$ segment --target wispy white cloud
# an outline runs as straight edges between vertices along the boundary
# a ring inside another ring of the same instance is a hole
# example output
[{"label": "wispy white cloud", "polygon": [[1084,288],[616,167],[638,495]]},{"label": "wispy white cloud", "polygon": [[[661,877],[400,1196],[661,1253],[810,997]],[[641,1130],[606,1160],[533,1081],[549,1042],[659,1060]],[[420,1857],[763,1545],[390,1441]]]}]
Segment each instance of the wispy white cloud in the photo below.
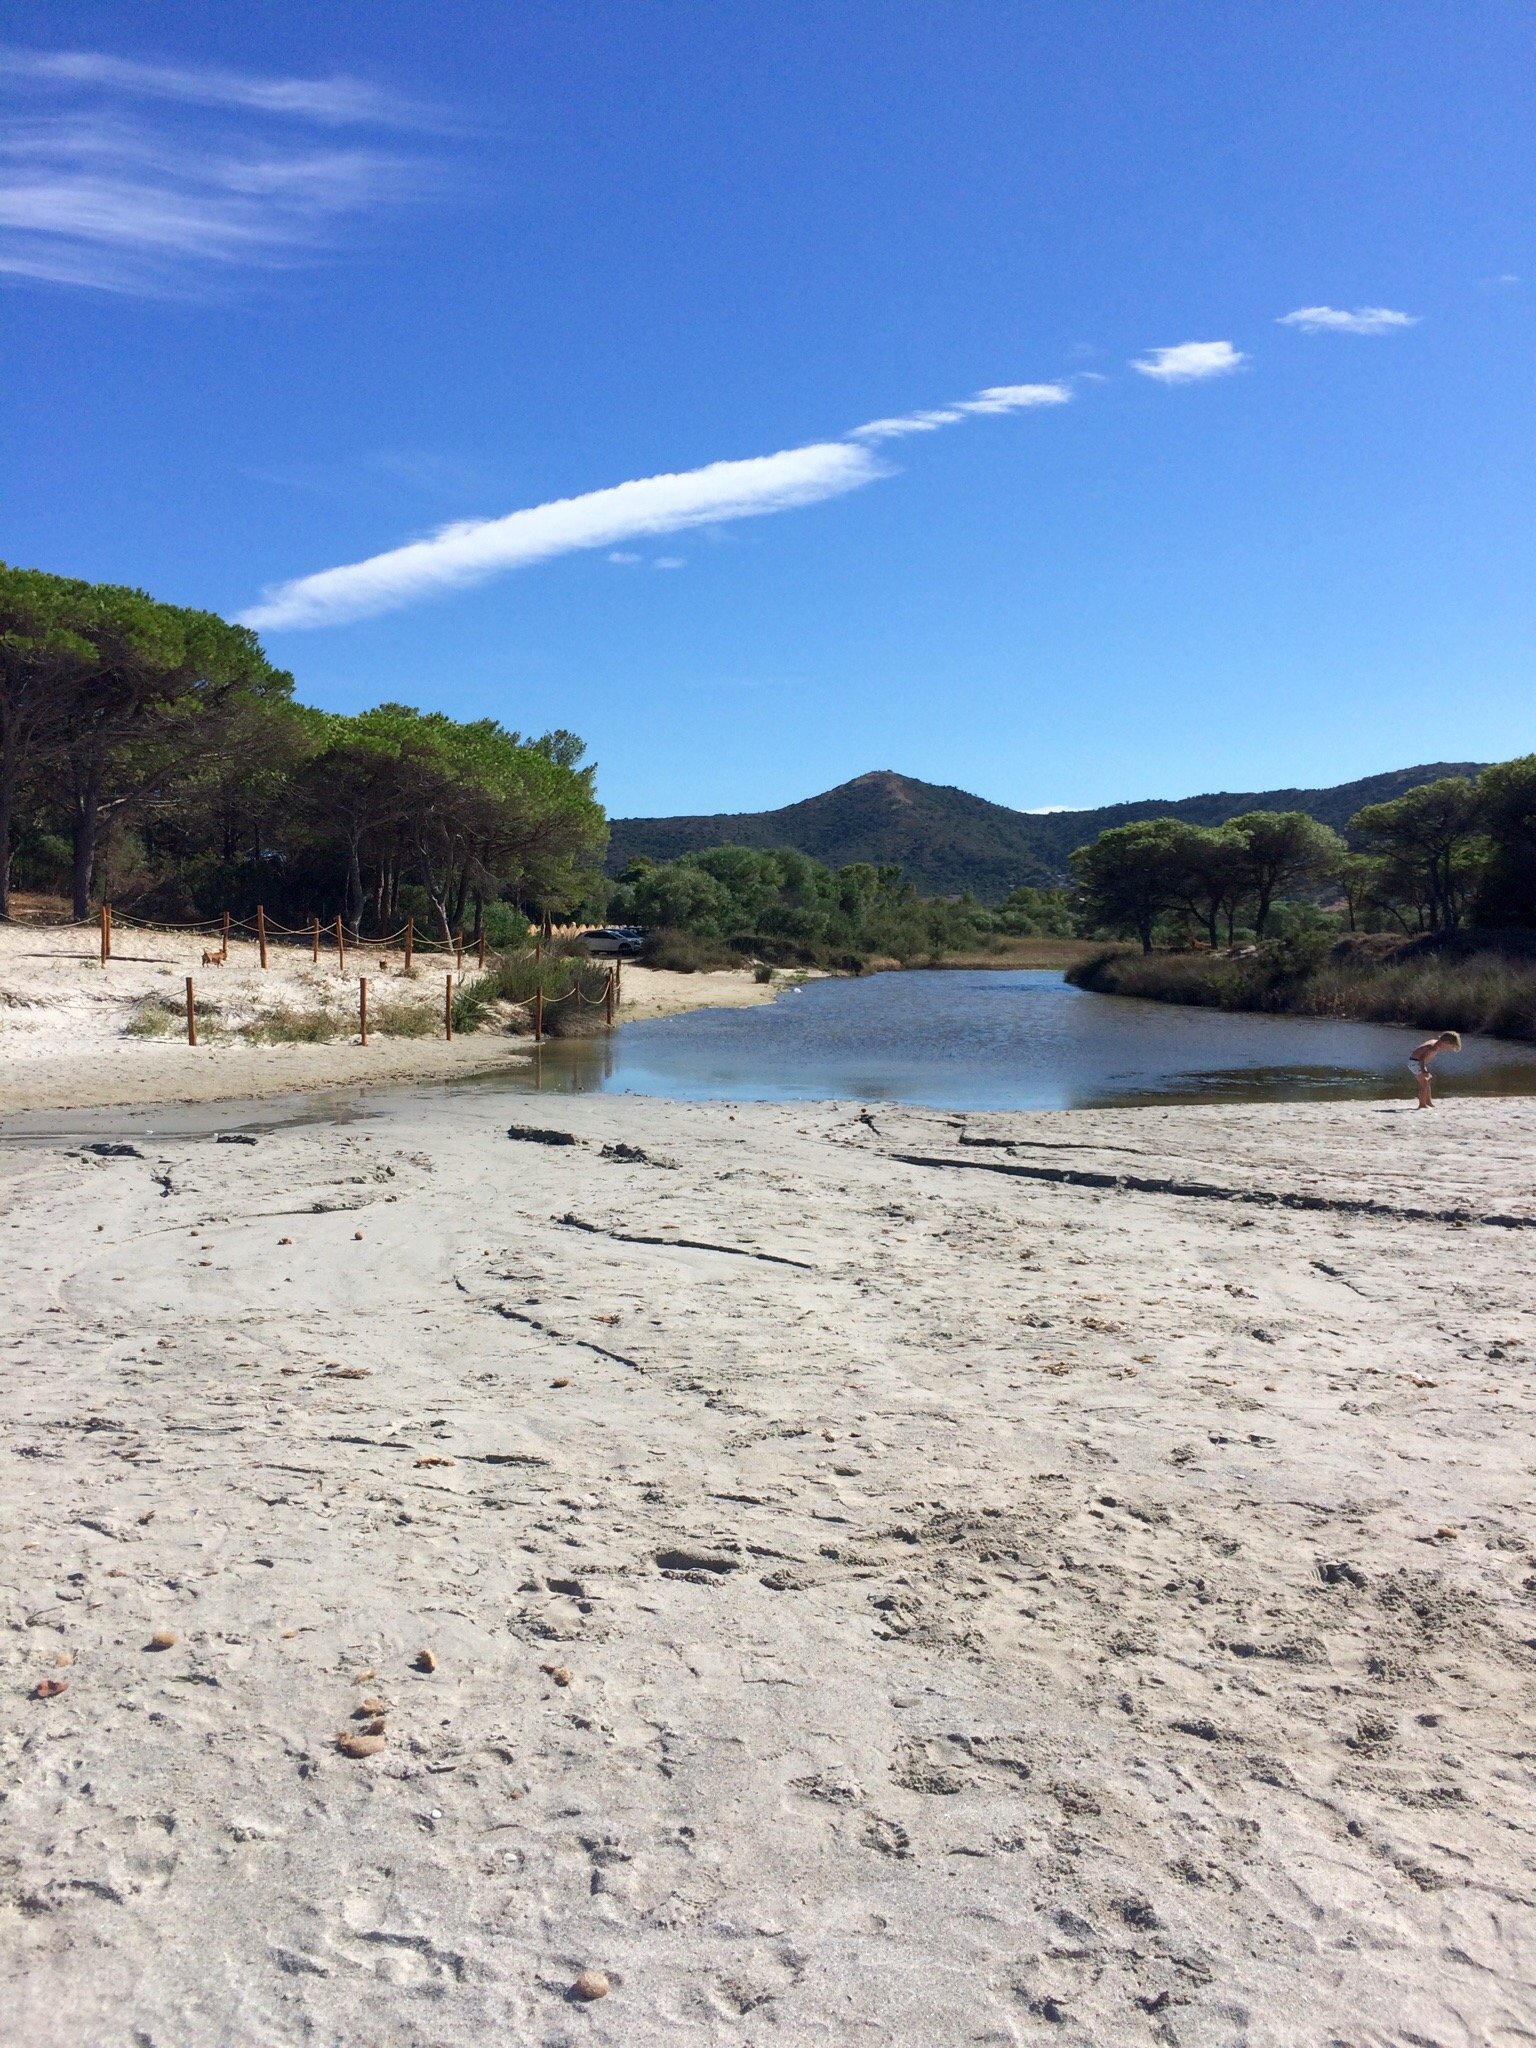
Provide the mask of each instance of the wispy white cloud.
[{"label": "wispy white cloud", "polygon": [[1338,309],[1327,306],[1313,306],[1298,309],[1280,317],[1277,323],[1297,327],[1307,333],[1338,332],[1364,336],[1383,334],[1417,324],[1417,316],[1385,307],[1362,307],[1351,310]]},{"label": "wispy white cloud", "polygon": [[939,408],[871,421],[850,431],[849,438],[871,442],[931,431],[960,421],[968,416],[1006,414],[1014,411],[1069,402],[1072,396],[1070,385],[1058,382],[988,387],[970,399]]},{"label": "wispy white cloud", "polygon": [[342,76],[323,79],[268,77],[235,72],[219,67],[182,67],[142,63],[92,51],[46,51],[13,47],[0,48],[0,75],[37,83],[295,117],[329,125],[374,124],[403,127],[430,123],[428,111],[369,84]]},{"label": "wispy white cloud", "polygon": [[[27,114],[0,129],[0,274],[144,295],[179,291],[212,274],[293,264],[332,244],[341,222],[420,195],[436,183],[435,167],[420,157],[273,126],[272,115],[295,116],[330,128],[344,121],[396,121],[387,101],[347,81],[276,80],[139,65],[86,53],[17,52],[0,50],[0,94],[25,90]],[[182,101],[148,119],[119,105],[123,93]],[[61,91],[65,102],[48,107],[37,81]],[[188,117],[192,104],[216,110]]]},{"label": "wispy white cloud", "polygon": [[[685,473],[660,475],[514,512],[501,518],[452,524],[427,537],[362,561],[272,586],[242,621],[264,631],[337,624],[386,611],[441,590],[464,587],[500,573],[582,550],[605,548],[609,562],[629,566],[643,559],[622,542],[779,512],[847,493],[894,472],[875,455],[869,443],[948,425],[974,415],[999,415],[1031,407],[1060,405],[1073,395],[1066,384],[992,386],[953,406],[868,423],[843,437],[757,458],[719,462]],[[651,558],[653,569],[685,567],[684,557],[662,555]]]},{"label": "wispy white cloud", "polygon": [[1132,367],[1142,374],[1166,383],[1191,382],[1234,371],[1248,359],[1229,342],[1222,341],[1190,342],[1151,350],[1147,356],[1133,360]]},{"label": "wispy white cloud", "polygon": [[719,462],[689,472],[655,476],[514,512],[501,518],[452,524],[429,537],[356,563],[306,576],[268,590],[242,621],[261,630],[321,626],[377,614],[438,591],[474,585],[497,573],[643,536],[657,536],[708,523],[785,511],[853,491],[887,473],[869,450],[848,440],[813,444],[763,457]]}]

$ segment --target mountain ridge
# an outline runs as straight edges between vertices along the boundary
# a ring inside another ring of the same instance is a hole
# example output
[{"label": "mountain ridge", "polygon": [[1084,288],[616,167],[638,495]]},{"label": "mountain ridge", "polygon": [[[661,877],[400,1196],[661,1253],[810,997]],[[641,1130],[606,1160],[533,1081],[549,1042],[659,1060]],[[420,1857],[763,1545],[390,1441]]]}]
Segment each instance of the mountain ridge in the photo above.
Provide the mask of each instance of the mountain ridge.
[{"label": "mountain ridge", "polygon": [[1069,879],[1069,853],[1111,827],[1149,817],[1173,816],[1204,825],[1219,824],[1250,809],[1301,810],[1340,831],[1357,810],[1445,776],[1476,774],[1484,763],[1429,763],[1320,788],[1206,793],[1177,800],[1145,799],[1081,810],[1038,812],[1016,811],[953,786],[932,784],[889,770],[874,770],[798,803],[763,812],[612,820],[607,867],[615,875],[637,856],[662,861],[721,844],[800,851],[835,868],[859,862],[898,866],[923,893],[953,896],[967,889],[984,902],[996,902],[1018,885],[1053,886]]}]

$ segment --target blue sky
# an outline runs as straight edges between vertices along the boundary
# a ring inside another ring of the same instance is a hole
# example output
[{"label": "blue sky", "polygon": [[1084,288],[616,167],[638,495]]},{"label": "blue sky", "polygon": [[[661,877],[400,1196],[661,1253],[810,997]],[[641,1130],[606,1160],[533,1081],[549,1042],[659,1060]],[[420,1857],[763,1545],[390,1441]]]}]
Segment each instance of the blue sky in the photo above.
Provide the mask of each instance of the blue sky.
[{"label": "blue sky", "polygon": [[587,737],[615,814],[767,807],[883,766],[1026,807],[1336,780],[1432,758],[1496,758],[1535,747],[1531,15],[1517,4],[966,4],[580,4],[97,6],[0,6],[0,299],[5,447],[0,556],[253,618],[307,700],[351,711],[388,697]]}]

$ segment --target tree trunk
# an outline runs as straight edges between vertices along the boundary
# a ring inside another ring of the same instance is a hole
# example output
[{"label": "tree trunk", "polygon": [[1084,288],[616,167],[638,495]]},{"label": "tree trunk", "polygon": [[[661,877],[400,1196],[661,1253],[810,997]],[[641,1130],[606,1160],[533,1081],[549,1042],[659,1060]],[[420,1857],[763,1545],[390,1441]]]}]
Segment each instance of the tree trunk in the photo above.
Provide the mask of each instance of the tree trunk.
[{"label": "tree trunk", "polygon": [[364,902],[364,896],[357,841],[353,836],[348,843],[347,894],[346,901],[347,917],[354,930],[360,932]]},{"label": "tree trunk", "polygon": [[1271,903],[1272,887],[1261,887],[1258,892],[1256,903],[1255,922],[1255,939],[1262,939],[1265,934]]},{"label": "tree trunk", "polygon": [[90,916],[90,901],[94,877],[99,820],[100,775],[93,766],[77,786],[72,818],[73,872],[72,876],[73,914],[77,921],[85,921]]},{"label": "tree trunk", "polygon": [[0,920],[9,920],[12,854],[11,841],[16,775],[11,758],[0,761]]}]

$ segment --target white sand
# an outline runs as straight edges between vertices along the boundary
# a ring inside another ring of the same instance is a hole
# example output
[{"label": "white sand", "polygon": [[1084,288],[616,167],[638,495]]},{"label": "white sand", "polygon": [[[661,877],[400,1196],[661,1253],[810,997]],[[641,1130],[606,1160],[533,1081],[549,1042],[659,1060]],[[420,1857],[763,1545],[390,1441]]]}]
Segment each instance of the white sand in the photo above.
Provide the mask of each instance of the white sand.
[{"label": "white sand", "polygon": [[[203,952],[218,945],[210,935],[141,931],[120,923],[105,968],[94,928],[0,924],[0,1110],[246,1098],[372,1081],[434,1078],[523,1061],[531,1049],[524,1019],[510,1036],[504,1021],[446,1043],[441,1029],[447,956],[417,952],[413,977],[405,977],[400,950],[349,949],[343,974],[333,948],[314,966],[308,946],[269,946],[269,969],[261,970],[256,942],[232,942],[227,965],[204,965]],[[733,1007],[772,1000],[777,990],[755,982],[749,969],[684,975],[625,964],[621,976],[621,1017],[628,1020],[704,1007]],[[259,1044],[239,1034],[276,1008],[308,1012],[328,1007],[336,1032],[330,1042]],[[387,1014],[391,1005],[421,1008],[432,1017],[431,1037],[391,1036]],[[185,979],[193,976],[201,1043],[191,1048],[185,1037]],[[370,1045],[358,1042],[358,975],[369,977]],[[163,1036],[135,1035],[146,1010],[159,1012]]]},{"label": "white sand", "polygon": [[[421,1091],[372,1123],[284,1128],[250,1146],[142,1139],[139,1158],[99,1158],[70,1145],[0,1148],[9,1311],[3,1384],[5,2037],[38,2048],[721,2044],[1510,2044],[1531,2039],[1536,1992],[1532,1345],[1536,1338],[1536,1103],[1496,1101],[992,1117]],[[362,1699],[382,1701],[383,1751],[352,1761],[335,1744]],[[507,1123],[567,1128],[579,1146],[508,1141]],[[591,2006],[569,1992],[589,1966],[613,1987]]]}]

